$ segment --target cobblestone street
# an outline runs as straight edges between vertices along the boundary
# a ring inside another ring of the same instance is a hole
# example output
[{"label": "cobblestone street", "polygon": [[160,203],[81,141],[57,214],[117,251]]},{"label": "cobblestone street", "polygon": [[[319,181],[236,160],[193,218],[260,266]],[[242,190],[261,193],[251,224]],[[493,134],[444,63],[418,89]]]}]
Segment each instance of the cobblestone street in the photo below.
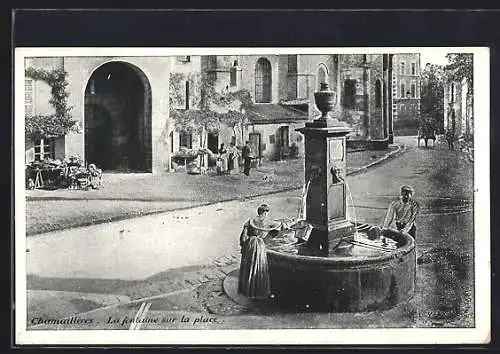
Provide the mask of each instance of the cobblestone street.
[{"label": "cobblestone street", "polygon": [[[238,237],[241,225],[264,200],[271,206],[273,218],[296,216],[301,191],[292,191],[246,200],[233,201],[106,224],[55,232],[28,238],[27,268],[28,278],[28,325],[34,328],[51,328],[55,326],[39,325],[34,318],[67,318],[74,315],[91,316],[96,319],[89,328],[110,328],[106,321],[109,316],[122,317],[127,313],[134,314],[143,302],[151,302],[150,314],[189,316],[204,314],[220,318],[219,328],[306,328],[312,325],[317,328],[362,327],[469,327],[473,325],[473,250],[474,242],[472,210],[473,165],[466,154],[448,150],[439,143],[433,148],[416,147],[416,138],[399,138],[398,143],[407,145],[407,152],[348,178],[355,210],[349,204],[349,217],[380,225],[389,202],[398,196],[400,184],[411,184],[416,191],[415,198],[421,205],[417,237],[417,293],[410,302],[387,311],[356,314],[317,314],[307,313],[293,314],[259,307],[249,308],[235,303],[223,294],[222,283],[226,276],[238,269],[240,255]],[[184,328],[180,321],[174,324],[147,324],[143,328]],[[210,328],[208,323],[200,321],[197,328]],[[120,323],[115,328],[128,329]],[[56,251],[57,257],[49,256]]]}]

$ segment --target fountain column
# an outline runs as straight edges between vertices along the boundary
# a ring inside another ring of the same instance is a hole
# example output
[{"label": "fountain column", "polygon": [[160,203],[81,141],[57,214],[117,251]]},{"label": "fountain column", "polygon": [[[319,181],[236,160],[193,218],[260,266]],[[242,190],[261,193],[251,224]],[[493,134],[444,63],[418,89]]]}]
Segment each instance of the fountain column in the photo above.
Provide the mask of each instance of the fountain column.
[{"label": "fountain column", "polygon": [[[305,206],[306,212],[306,221],[314,227],[306,241],[297,243],[284,235],[270,236],[265,238],[271,290],[277,304],[299,311],[308,310],[338,312],[346,312],[385,309],[409,299],[414,295],[416,268],[415,243],[412,237],[401,232],[387,231],[384,235],[397,243],[396,249],[386,249],[382,246],[367,243],[367,233],[362,231],[355,242],[342,242],[353,240],[355,232],[355,225],[346,219],[347,197],[347,185],[344,179],[346,175],[346,136],[350,130],[346,124],[333,117],[331,113],[334,103],[335,93],[329,90],[327,85],[322,82],[320,91],[315,93],[315,101],[322,115],[299,130],[305,137],[305,181],[308,186]],[[360,242],[362,238],[365,242],[365,247]]]},{"label": "fountain column", "polygon": [[351,130],[346,123],[332,116],[332,112],[335,102],[335,92],[329,90],[327,83],[321,83],[321,89],[314,94],[317,107],[322,113],[321,117],[307,123],[304,127],[296,130],[305,135],[305,183],[310,182],[306,202],[306,221],[312,225],[313,229],[307,241],[307,247],[327,255],[334,252],[352,246],[347,242],[342,241],[352,240],[356,227],[346,219],[347,201],[345,178],[346,174],[346,136]]}]

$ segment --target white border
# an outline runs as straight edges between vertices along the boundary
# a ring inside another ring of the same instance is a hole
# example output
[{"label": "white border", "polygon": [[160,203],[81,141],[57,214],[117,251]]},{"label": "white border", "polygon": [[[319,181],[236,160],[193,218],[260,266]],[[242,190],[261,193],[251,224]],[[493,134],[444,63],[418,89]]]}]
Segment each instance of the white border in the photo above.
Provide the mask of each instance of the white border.
[{"label": "white border", "polygon": [[35,56],[76,56],[89,57],[201,55],[211,54],[224,55],[297,54],[329,54],[422,53],[423,47],[360,47],[356,48],[15,48],[15,159],[15,241],[16,251],[15,274],[16,285],[15,294],[16,323],[15,344],[82,344],[93,345],[116,344],[221,344],[225,345],[238,344],[254,345],[275,344],[419,344],[481,344],[490,342],[490,273],[490,215],[489,124],[490,114],[489,49],[485,47],[431,47],[435,51],[448,52],[465,52],[474,54],[474,93],[475,161],[474,178],[475,200],[475,231],[475,328],[465,329],[422,328],[414,329],[330,329],[296,330],[292,329],[260,330],[193,330],[179,330],[117,331],[113,330],[87,331],[64,330],[52,331],[26,331],[26,258],[24,164],[24,58]]}]

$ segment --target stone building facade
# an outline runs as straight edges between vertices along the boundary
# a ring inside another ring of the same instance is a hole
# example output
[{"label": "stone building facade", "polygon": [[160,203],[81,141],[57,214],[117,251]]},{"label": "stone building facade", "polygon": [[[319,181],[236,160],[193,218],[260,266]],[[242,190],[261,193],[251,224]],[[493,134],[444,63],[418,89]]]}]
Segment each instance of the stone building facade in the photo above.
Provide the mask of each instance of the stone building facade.
[{"label": "stone building facade", "polygon": [[405,54],[395,54],[393,57],[393,65],[392,86],[394,126],[397,134],[406,135],[416,134],[419,126],[420,110],[420,77],[421,71],[420,54],[411,53]]},{"label": "stone building facade", "polygon": [[[214,65],[208,66],[217,78],[217,88],[224,90],[246,89],[251,93],[255,103],[255,117],[265,115],[268,119],[252,119],[247,130],[241,135],[248,139],[251,134],[259,134],[262,130],[262,136],[250,140],[261,141],[253,148],[263,153],[263,157],[281,156],[279,149],[286,149],[292,143],[298,144],[299,151],[303,151],[303,141],[294,129],[306,120],[314,119],[321,114],[317,109],[314,102],[314,92],[318,90],[321,82],[327,82],[331,90],[336,91],[336,117],[349,123],[353,131],[348,137],[348,145],[384,149],[392,142],[392,97],[389,93],[391,84],[390,80],[392,68],[390,54],[353,55],[341,54],[319,55],[291,55],[253,55],[216,57],[206,60]],[[291,132],[288,138],[284,136],[283,131]]]},{"label": "stone building facade", "polygon": [[[385,149],[392,139],[391,82],[391,58],[386,54],[354,55],[335,54],[315,55],[275,55],[179,56],[157,57],[84,57],[26,58],[25,67],[49,70],[57,68],[67,71],[68,106],[74,107],[71,112],[81,128],[79,132],[46,141],[26,141],[26,162],[47,157],[62,159],[77,154],[88,163],[94,163],[105,170],[162,173],[172,170],[171,157],[183,147],[194,149],[206,146],[215,152],[221,143],[235,142],[240,146],[248,139],[261,159],[287,159],[293,144],[303,154],[303,138],[294,130],[320,115],[314,103],[314,92],[318,90],[321,82],[327,82],[331,90],[336,92],[336,117],[349,123],[354,131],[348,137],[351,144]],[[242,127],[223,127],[217,135],[208,132],[197,134],[177,129],[170,116],[170,109],[196,108],[200,74],[210,74],[215,80],[215,89],[220,92],[244,89],[250,91],[254,104],[248,115],[249,121]],[[25,114],[51,114],[50,88],[46,83],[25,77]],[[174,75],[180,79],[175,89],[169,86]]]},{"label": "stone building facade", "polygon": [[469,140],[473,138],[474,131],[473,112],[473,95],[471,90],[469,90],[469,86],[465,77],[462,80],[452,79],[446,82],[444,88],[444,131],[451,130],[457,139],[462,138]]},{"label": "stone building facade", "polygon": [[[89,163],[95,163],[105,169],[162,173],[169,165],[170,156],[168,147],[169,109],[169,100],[168,79],[170,71],[170,57],[65,57],[63,58],[26,58],[25,67],[44,70],[61,69],[67,72],[68,106],[72,107],[71,114],[81,128],[78,133],[72,133],[49,142],[43,141],[26,141],[26,162],[40,158],[40,144],[48,149],[41,156],[61,159],[74,155],[82,157]],[[25,95],[25,106],[26,114],[47,114],[50,109],[50,89],[45,82],[25,77],[25,88],[31,87],[32,96]]]},{"label": "stone building facade", "polygon": [[348,135],[348,145],[365,145],[372,148],[386,148],[393,138],[392,123],[392,115],[390,110],[392,97],[389,93],[391,83],[389,79],[392,70],[391,61],[391,56],[387,54],[357,54],[353,55],[340,55],[338,92],[340,92],[338,103],[340,117],[351,125],[353,132]]}]

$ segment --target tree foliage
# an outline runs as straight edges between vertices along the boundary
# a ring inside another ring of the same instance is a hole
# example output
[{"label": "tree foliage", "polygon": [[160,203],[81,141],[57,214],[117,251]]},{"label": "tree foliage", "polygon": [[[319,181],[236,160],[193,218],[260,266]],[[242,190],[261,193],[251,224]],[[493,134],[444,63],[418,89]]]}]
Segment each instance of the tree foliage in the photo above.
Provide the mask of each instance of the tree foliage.
[{"label": "tree foliage", "polygon": [[37,115],[25,117],[25,136],[29,139],[35,139],[62,136],[72,131],[76,131],[78,127],[77,121],[73,119],[70,113],[72,107],[67,106],[67,98],[69,94],[66,89],[68,85],[66,78],[68,73],[63,70],[55,69],[50,71],[43,69],[26,68],[25,76],[35,80],[41,80],[46,82],[51,88],[51,98],[48,102],[55,108],[55,113],[50,115]]},{"label": "tree foliage", "polygon": [[25,134],[26,138],[35,140],[43,138],[47,138],[63,136],[69,132],[76,130],[75,121],[68,117],[61,117],[54,114],[52,115],[35,115],[26,117],[25,124]]},{"label": "tree foliage", "polygon": [[444,91],[443,89],[445,81],[444,72],[444,67],[433,64],[427,64],[422,72],[421,79],[421,89],[420,108],[422,120],[431,125],[440,132],[443,132],[444,103]]},{"label": "tree foliage", "polygon": [[[176,129],[188,132],[201,134],[206,132],[215,134],[219,133],[224,126],[232,127],[234,131],[236,126],[244,124],[247,120],[247,112],[253,103],[250,93],[246,90],[240,90],[233,92],[227,92],[219,93],[215,88],[215,77],[209,73],[198,73],[187,75],[177,73],[170,75],[170,114],[174,121]],[[193,95],[189,98],[193,104],[187,109],[179,108],[184,99],[183,93],[185,89],[182,84],[189,80]]]},{"label": "tree foliage", "polygon": [[465,78],[467,81],[469,94],[473,92],[473,53],[448,53],[446,57],[449,63],[446,67],[448,74],[448,80],[453,80],[461,82]]}]

